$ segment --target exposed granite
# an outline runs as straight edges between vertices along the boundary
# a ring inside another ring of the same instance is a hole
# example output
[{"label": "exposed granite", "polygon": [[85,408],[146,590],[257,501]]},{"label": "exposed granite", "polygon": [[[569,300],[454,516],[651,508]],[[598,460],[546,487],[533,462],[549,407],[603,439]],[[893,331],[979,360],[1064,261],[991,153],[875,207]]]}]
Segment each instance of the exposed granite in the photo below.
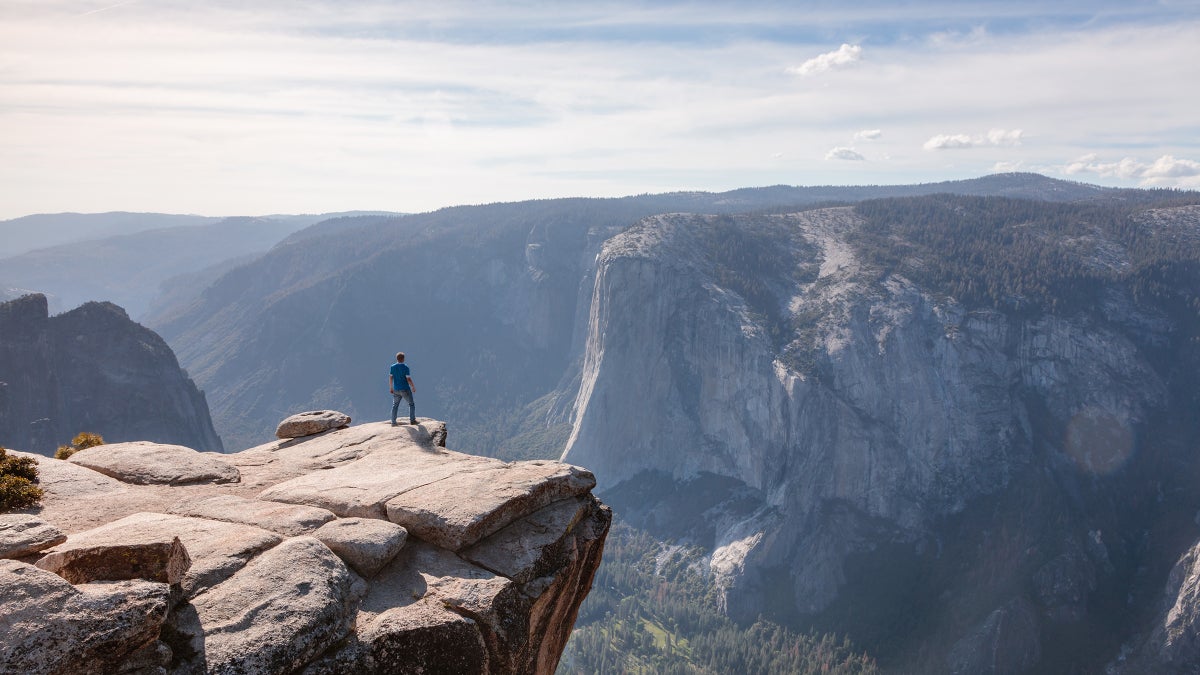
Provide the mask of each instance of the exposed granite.
[{"label": "exposed granite", "polygon": [[[612,513],[591,495],[592,475],[577,467],[546,461],[506,463],[445,450],[445,425],[429,419],[416,426],[360,425],[293,440],[277,441],[217,459],[241,475],[238,482],[158,480],[125,483],[69,461],[39,457],[46,496],[41,507],[26,510],[67,535],[67,541],[3,568],[0,593],[28,618],[12,627],[0,616],[0,630],[13,634],[0,648],[0,672],[57,673],[87,669],[72,660],[74,649],[114,672],[373,673],[422,672],[553,673],[597,567]],[[154,476],[184,475],[200,454],[184,449],[153,454]],[[420,513],[418,533],[389,520],[393,502],[404,504],[402,514]],[[83,628],[101,625],[110,611],[114,629],[89,637]],[[38,637],[64,635],[68,645],[39,645]],[[42,620],[36,607],[55,604]],[[31,598],[46,593],[41,606]]]}]

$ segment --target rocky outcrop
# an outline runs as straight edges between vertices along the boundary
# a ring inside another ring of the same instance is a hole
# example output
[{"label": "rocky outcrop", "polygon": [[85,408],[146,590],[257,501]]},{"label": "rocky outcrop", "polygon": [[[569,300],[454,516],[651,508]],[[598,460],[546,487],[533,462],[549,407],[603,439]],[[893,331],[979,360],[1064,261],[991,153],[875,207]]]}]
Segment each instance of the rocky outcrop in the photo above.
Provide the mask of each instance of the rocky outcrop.
[{"label": "rocky outcrop", "polygon": [[295,438],[316,434],[333,429],[345,427],[349,425],[351,421],[350,417],[340,412],[328,410],[312,411],[300,413],[290,416],[279,423],[276,430],[276,437],[284,439]]},{"label": "rocky outcrop", "polygon": [[140,650],[154,643],[159,635],[170,604],[170,589],[167,584],[143,581],[74,585],[55,574],[18,561],[0,560],[0,605],[5,610],[0,617],[0,671],[7,673],[90,673],[123,672],[122,666],[141,656]]},{"label": "rocky outcrop", "polygon": [[10,559],[23,557],[65,542],[67,536],[59,529],[34,516],[22,514],[0,514],[0,559]]},{"label": "rocky outcrop", "polygon": [[[548,461],[508,463],[449,451],[437,443],[447,436],[442,423],[425,419],[418,426],[362,425],[265,445],[218,458],[240,478],[229,482],[206,470],[203,480],[174,480],[196,470],[194,451],[144,444],[150,469],[131,470],[124,454],[104,464],[105,475],[87,466],[97,463],[38,458],[45,497],[36,517],[20,514],[0,519],[0,539],[21,560],[0,560],[0,672],[45,673],[103,672],[232,673],[553,673],[597,567],[612,513],[590,494],[595,479],[580,468]],[[49,528],[68,533],[64,543]]]},{"label": "rocky outcrop", "polygon": [[109,442],[143,440],[180,444],[201,450],[222,451],[222,442],[214,431],[205,399],[160,336],[130,320],[122,309],[109,303],[90,303],[51,318],[44,295],[28,295],[0,306],[0,445],[50,456],[58,446],[68,444],[79,431],[98,433]]}]

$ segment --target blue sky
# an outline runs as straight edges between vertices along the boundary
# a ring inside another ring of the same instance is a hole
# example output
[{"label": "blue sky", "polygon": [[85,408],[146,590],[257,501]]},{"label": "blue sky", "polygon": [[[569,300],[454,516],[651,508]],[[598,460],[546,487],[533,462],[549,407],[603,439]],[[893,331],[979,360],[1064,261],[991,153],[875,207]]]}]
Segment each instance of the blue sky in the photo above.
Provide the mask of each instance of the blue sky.
[{"label": "blue sky", "polygon": [[593,3],[247,2],[154,0],[0,0],[0,219],[40,212],[130,210],[224,215],[371,209],[419,211],[446,205],[560,196],[609,196],[676,190],[722,190],[748,186],[927,182],[1018,170],[1107,185],[1200,187],[1200,2],[929,2]]}]

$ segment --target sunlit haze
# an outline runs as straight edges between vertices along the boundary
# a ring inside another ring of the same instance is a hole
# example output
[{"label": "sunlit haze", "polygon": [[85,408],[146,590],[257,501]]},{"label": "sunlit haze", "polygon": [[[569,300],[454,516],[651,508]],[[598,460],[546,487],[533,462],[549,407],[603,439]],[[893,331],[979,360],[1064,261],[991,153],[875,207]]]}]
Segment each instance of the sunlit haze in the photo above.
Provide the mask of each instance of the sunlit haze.
[{"label": "sunlit haze", "polygon": [[608,196],[679,190],[725,190],[743,186],[908,183],[967,178],[1001,171],[1026,171],[1106,185],[1200,187],[1200,4],[1191,1],[1129,2],[601,3],[203,2],[172,0],[2,0],[0,18],[0,219],[42,212],[130,210],[215,215],[320,212],[354,209],[421,211],[447,205],[558,196]]}]

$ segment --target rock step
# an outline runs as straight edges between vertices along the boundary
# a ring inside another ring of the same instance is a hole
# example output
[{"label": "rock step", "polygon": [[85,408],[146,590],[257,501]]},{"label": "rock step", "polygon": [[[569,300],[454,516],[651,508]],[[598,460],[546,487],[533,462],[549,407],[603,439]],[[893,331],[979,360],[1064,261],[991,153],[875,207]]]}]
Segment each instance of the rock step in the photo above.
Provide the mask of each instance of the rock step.
[{"label": "rock step", "polygon": [[22,514],[0,514],[0,559],[20,558],[65,542],[67,537],[56,527],[35,516]]},{"label": "rock step", "polygon": [[240,473],[237,468],[219,458],[214,453],[204,453],[182,446],[139,441],[101,445],[76,452],[66,461],[88,468],[126,483],[138,485],[182,485],[200,483],[229,483],[240,481]]}]

